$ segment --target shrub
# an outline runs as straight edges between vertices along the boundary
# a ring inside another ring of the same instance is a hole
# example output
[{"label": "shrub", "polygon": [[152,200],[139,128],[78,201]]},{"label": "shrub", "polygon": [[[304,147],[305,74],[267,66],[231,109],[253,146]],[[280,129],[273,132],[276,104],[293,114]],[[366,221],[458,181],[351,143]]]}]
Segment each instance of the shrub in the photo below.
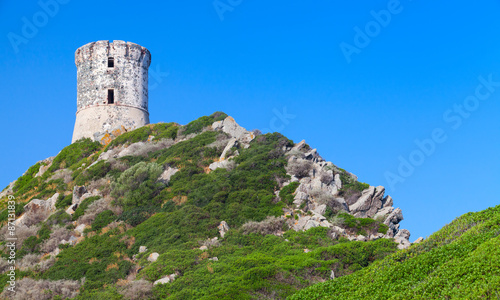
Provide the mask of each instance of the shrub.
[{"label": "shrub", "polygon": [[320,176],[320,181],[325,184],[331,184],[334,179],[334,177],[332,173],[330,172],[326,172],[322,171],[319,176]]},{"label": "shrub", "polygon": [[153,293],[152,292],[153,288],[153,284],[145,280],[141,279],[142,280],[133,281],[129,283],[123,287],[118,290],[119,293],[124,296],[125,299],[135,300],[144,299],[148,299],[152,298]]},{"label": "shrub", "polygon": [[157,182],[157,180],[163,171],[162,167],[156,163],[148,163],[142,162],[135,165],[129,169],[123,172],[112,186],[112,195],[117,198],[119,198],[118,203],[123,206],[125,210],[141,206],[146,206],[151,204],[151,200],[158,194],[160,190],[164,188],[164,184]]},{"label": "shrub", "polygon": [[106,176],[111,169],[111,165],[108,161],[101,160],[80,173],[76,172],[73,175],[75,179],[75,184],[80,186],[85,184],[87,182],[94,180],[98,180]]},{"label": "shrub", "polygon": [[285,219],[279,218],[280,217],[269,216],[264,220],[260,222],[256,222],[252,221],[246,223],[242,225],[241,229],[244,234],[254,233],[263,234],[261,235],[275,234],[281,231],[283,231],[283,227],[285,223]]},{"label": "shrub", "polygon": [[2,299],[12,299],[35,300],[46,300],[60,298],[58,299],[73,298],[77,296],[81,283],[77,281],[67,280],[50,281],[48,280],[36,280],[26,277],[16,282],[16,294],[6,290],[0,295]]},{"label": "shrub", "polygon": [[301,178],[309,176],[309,173],[312,169],[312,165],[313,166],[312,162],[305,160],[293,160],[288,163],[286,169],[289,174],[295,175],[297,178]]},{"label": "shrub", "polygon": [[111,210],[106,210],[96,215],[94,222],[92,224],[91,230],[94,231],[98,231],[100,230],[117,219],[117,218]]},{"label": "shrub", "polygon": [[96,219],[97,215],[107,210],[109,210],[110,206],[110,200],[108,199],[101,199],[94,201],[90,204],[89,204],[87,209],[85,211],[84,215],[79,218],[78,219],[78,223],[91,225],[90,224]]},{"label": "shrub", "polygon": [[47,219],[46,223],[50,225],[58,225],[63,226],[71,222],[72,216],[67,213],[63,210],[59,210],[54,213]]},{"label": "shrub", "polygon": [[35,187],[33,186],[39,182],[37,181],[39,180],[35,179],[35,176],[38,172],[41,166],[41,163],[38,163],[28,169],[25,174],[18,178],[14,185],[13,190],[15,192],[24,193],[33,188]]},{"label": "shrub", "polygon": [[51,166],[46,173],[47,174],[55,171],[62,168],[67,168],[75,165],[85,158],[89,156],[93,153],[102,149],[102,145],[98,142],[95,142],[88,138],[86,139],[82,139],[66,147],[55,157],[53,162]]},{"label": "shrub", "polygon": [[280,197],[284,203],[288,205],[292,205],[294,200],[294,194],[296,191],[296,190],[300,184],[299,182],[291,182],[290,184],[282,188],[279,194]]},{"label": "shrub", "polygon": [[85,213],[85,211],[89,206],[91,204],[97,200],[101,199],[101,197],[99,196],[92,196],[94,197],[90,197],[84,200],[79,204],[72,217],[73,221],[75,221]]},{"label": "shrub", "polygon": [[72,232],[63,227],[61,227],[54,229],[54,231],[50,234],[50,238],[46,240],[41,244],[40,248],[43,252],[48,253],[53,251],[57,248],[61,241],[65,240],[68,241],[72,235]]},{"label": "shrub", "polygon": [[62,209],[67,207],[72,204],[72,202],[73,194],[68,194],[70,195],[65,196],[61,193],[58,198],[56,203],[55,206],[58,209]]},{"label": "shrub", "polygon": [[186,135],[194,133],[198,133],[202,131],[202,129],[208,126],[213,124],[214,122],[224,120],[227,116],[225,113],[221,112],[216,112],[212,114],[213,115],[200,117],[200,118],[187,124],[183,129],[184,129],[182,133]]}]

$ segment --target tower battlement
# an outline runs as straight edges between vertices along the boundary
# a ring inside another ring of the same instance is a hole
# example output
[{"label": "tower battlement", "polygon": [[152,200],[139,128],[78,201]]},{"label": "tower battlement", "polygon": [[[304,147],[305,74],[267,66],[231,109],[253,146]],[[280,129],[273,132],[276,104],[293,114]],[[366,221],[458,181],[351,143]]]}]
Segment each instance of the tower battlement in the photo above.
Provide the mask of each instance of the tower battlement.
[{"label": "tower battlement", "polygon": [[75,63],[77,67],[77,109],[75,127],[72,142],[87,137],[97,140],[99,136],[117,129],[131,130],[149,124],[148,99],[148,70],[151,60],[151,54],[146,48],[134,43],[121,41],[97,41],[85,45],[77,49],[75,53]]}]

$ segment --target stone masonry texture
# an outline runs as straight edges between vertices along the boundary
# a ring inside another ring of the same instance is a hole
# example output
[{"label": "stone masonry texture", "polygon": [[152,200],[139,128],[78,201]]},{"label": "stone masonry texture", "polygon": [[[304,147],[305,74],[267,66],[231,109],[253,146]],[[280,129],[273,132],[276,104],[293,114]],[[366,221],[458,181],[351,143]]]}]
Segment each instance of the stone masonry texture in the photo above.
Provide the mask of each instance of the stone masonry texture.
[{"label": "stone masonry texture", "polygon": [[[74,142],[82,138],[90,138],[95,139],[118,128],[130,130],[149,124],[148,99],[148,70],[151,60],[150,52],[146,48],[131,42],[117,41],[97,41],[85,45],[77,49],[75,55],[75,63],[77,67],[77,109],[75,126],[72,141]],[[110,93],[114,94],[111,100]]]}]

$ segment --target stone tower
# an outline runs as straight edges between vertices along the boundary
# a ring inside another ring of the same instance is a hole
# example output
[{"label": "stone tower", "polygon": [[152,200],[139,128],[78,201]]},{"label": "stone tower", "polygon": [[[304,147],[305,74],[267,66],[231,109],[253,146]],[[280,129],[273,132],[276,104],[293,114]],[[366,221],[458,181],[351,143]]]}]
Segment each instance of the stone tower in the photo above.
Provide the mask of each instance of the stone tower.
[{"label": "stone tower", "polygon": [[76,119],[72,141],[72,143],[82,138],[90,138],[101,142],[108,136],[114,132],[121,132],[133,129],[149,124],[148,99],[148,69],[150,65],[151,57],[150,53],[146,48],[131,42],[117,41],[97,41],[85,45],[77,49],[75,55],[75,63],[77,67],[77,108]]}]

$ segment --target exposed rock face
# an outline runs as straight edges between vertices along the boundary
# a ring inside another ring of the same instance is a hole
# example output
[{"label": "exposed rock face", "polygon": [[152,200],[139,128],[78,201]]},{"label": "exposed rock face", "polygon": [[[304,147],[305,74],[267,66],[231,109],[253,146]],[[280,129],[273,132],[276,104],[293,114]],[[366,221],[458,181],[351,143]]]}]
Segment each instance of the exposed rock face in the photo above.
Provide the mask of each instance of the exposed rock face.
[{"label": "exposed rock face", "polygon": [[210,164],[209,169],[214,170],[218,168],[228,168],[233,164],[228,160],[239,154],[237,152],[232,156],[228,157],[228,154],[233,147],[237,148],[241,146],[244,148],[248,148],[250,143],[255,137],[255,135],[239,125],[236,122],[233,118],[229,116],[225,120],[221,121],[214,122],[212,125],[212,129],[224,132],[230,135],[231,137],[224,149],[218,161]]},{"label": "exposed rock face", "polygon": [[355,217],[362,218],[371,218],[383,207],[383,203],[382,198],[385,192],[385,188],[381,186],[376,187],[370,186],[368,189],[363,191],[361,197],[353,204],[349,206],[350,211]]},{"label": "exposed rock face", "polygon": [[[290,182],[295,182],[299,183],[294,195],[294,204],[299,211],[304,211],[296,216],[298,220],[288,220],[289,226],[295,230],[307,230],[311,228],[320,226],[334,229],[335,237],[348,235],[340,227],[334,226],[323,216],[329,208],[335,211],[344,211],[358,218],[372,218],[381,221],[390,228],[386,235],[379,233],[366,236],[348,236],[352,240],[370,240],[382,238],[393,238],[399,233],[399,222],[403,220],[402,209],[392,207],[393,199],[389,196],[385,196],[385,188],[381,186],[376,187],[370,186],[359,195],[349,196],[348,201],[338,195],[343,186],[339,170],[333,163],[325,161],[318,153],[316,149],[309,149],[305,141],[302,141],[287,151],[288,161],[287,171],[291,178]],[[398,236],[398,241],[403,247],[408,244],[409,232],[405,231]],[[357,176],[347,172],[343,171],[352,181],[357,181]]]},{"label": "exposed rock face", "polygon": [[153,262],[157,261],[157,260],[159,256],[159,254],[155,252],[153,253],[151,253],[148,258],[147,260],[151,262]]},{"label": "exposed rock face", "polygon": [[0,192],[0,199],[8,195],[14,194],[13,193],[13,188],[15,184],[17,181],[18,180],[11,182],[8,186],[4,191]]},{"label": "exposed rock face", "polygon": [[179,171],[179,169],[170,167],[167,167],[167,168],[160,176],[158,180],[160,182],[167,184],[170,182],[170,178],[174,175]]},{"label": "exposed rock face", "polygon": [[170,274],[154,282],[154,285],[161,284],[166,284],[171,282],[174,281],[177,275],[175,274]]},{"label": "exposed rock face", "polygon": [[33,222],[37,223],[46,219],[51,213],[56,211],[55,204],[60,194],[57,193],[47,200],[34,199],[32,200],[24,206],[24,214],[16,220],[16,225],[22,225],[31,226]]},{"label": "exposed rock face", "polygon": [[224,236],[229,230],[230,229],[228,225],[225,221],[222,221],[218,227],[220,235],[221,235],[221,238],[225,237]]},{"label": "exposed rock face", "polygon": [[255,135],[239,125],[236,122],[232,117],[228,116],[225,120],[215,122],[211,125],[213,129],[222,131],[228,134],[232,137],[235,138],[242,143],[245,148],[247,148],[249,143],[255,138]]},{"label": "exposed rock face", "polygon": [[38,172],[35,176],[35,177],[39,177],[43,175],[50,167],[51,166],[53,161],[55,157],[53,156],[54,157],[50,157],[44,160],[39,162],[40,163],[42,163]]},{"label": "exposed rock face", "polygon": [[73,190],[73,193],[72,204],[80,204],[81,200],[81,197],[87,193],[89,193],[88,192],[85,186],[75,186]]}]

